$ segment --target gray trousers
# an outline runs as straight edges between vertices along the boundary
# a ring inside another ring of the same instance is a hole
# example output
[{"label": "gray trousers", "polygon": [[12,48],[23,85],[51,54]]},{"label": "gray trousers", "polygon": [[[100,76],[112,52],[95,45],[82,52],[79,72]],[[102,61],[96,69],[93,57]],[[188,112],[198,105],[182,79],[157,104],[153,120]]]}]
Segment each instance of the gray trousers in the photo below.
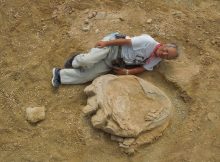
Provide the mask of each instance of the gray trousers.
[{"label": "gray trousers", "polygon": [[111,65],[112,60],[115,60],[118,56],[118,48],[119,47],[115,46],[114,47],[96,48],[92,48],[89,53],[84,54],[80,54],[75,57],[72,63],[73,69],[61,69],[60,72],[61,84],[78,84],[87,82],[92,80],[101,75],[108,73],[112,68],[111,69],[112,63]]},{"label": "gray trousers", "polygon": [[[74,59],[72,63],[73,69],[62,69],[60,70],[60,74],[61,84],[78,84],[85,83],[92,80],[101,75],[108,73],[112,68],[112,61],[116,59],[119,57],[118,50],[118,46],[108,46],[110,47],[98,48],[92,48],[88,53],[84,53],[77,55]],[[115,34],[118,34],[116,33],[112,33],[103,38],[102,41],[106,41],[115,39]]]}]

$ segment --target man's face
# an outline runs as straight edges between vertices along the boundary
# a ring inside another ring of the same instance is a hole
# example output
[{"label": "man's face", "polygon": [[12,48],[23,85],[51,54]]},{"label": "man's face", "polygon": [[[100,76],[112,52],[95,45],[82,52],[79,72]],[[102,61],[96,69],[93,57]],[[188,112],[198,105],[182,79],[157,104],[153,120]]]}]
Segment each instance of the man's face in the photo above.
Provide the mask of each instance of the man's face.
[{"label": "man's face", "polygon": [[173,59],[177,56],[177,52],[176,48],[170,47],[165,44],[161,46],[161,48],[160,46],[156,52],[156,56],[162,58],[162,59],[166,59],[170,60],[168,59]]}]

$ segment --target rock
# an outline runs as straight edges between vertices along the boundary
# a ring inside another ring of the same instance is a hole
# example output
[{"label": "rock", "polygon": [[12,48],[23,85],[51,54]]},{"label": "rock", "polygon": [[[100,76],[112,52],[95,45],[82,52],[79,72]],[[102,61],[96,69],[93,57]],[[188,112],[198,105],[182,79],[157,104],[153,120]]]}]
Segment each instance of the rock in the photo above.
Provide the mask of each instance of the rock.
[{"label": "rock", "polygon": [[71,26],[70,30],[66,33],[71,37],[75,37],[78,33],[78,30],[75,26]]},{"label": "rock", "polygon": [[96,29],[95,32],[97,34],[101,31],[98,29]]},{"label": "rock", "polygon": [[123,142],[125,140],[122,138],[117,136],[111,135],[111,140],[119,142]]},{"label": "rock", "polygon": [[209,120],[212,122],[216,122],[218,119],[218,115],[215,113],[211,112],[207,114],[208,121]]},{"label": "rock", "polygon": [[45,119],[45,107],[28,107],[26,110],[26,119],[31,123],[36,123]]},{"label": "rock", "polygon": [[107,13],[105,12],[98,12],[96,16],[97,21],[98,20],[105,19],[107,15]]},{"label": "rock", "polygon": [[[100,76],[93,81],[91,85],[87,86],[84,91],[88,97],[87,106],[82,110],[84,111],[90,109],[88,112],[93,112],[91,119],[92,125],[96,128],[100,129],[110,134],[112,139],[120,142],[119,146],[125,148],[132,148],[137,146],[136,141],[140,144],[148,143],[160,136],[167,126],[171,117],[172,111],[172,107],[171,102],[167,96],[158,88],[154,86],[154,85],[135,76],[117,76],[108,74],[108,75]],[[144,137],[139,140],[138,139],[142,136]],[[117,136],[117,140],[115,136]]]},{"label": "rock", "polygon": [[[191,84],[195,77],[199,74],[200,70],[200,67],[191,61],[187,59],[186,59],[179,61],[175,60],[171,61],[173,60],[168,61],[164,60],[160,65],[159,71],[166,79],[167,80],[173,83],[177,86],[183,90],[181,91],[190,92],[188,91],[191,87]],[[181,59],[180,57],[183,57],[184,54],[182,52],[180,56],[179,59]],[[188,95],[190,94],[185,94]],[[187,71],[187,75],[186,73]]]},{"label": "rock", "polygon": [[91,12],[88,16],[88,19],[92,19],[94,16]]},{"label": "rock", "polygon": [[216,43],[215,39],[214,41],[213,39],[211,42],[212,45],[215,45]]},{"label": "rock", "polygon": [[124,145],[129,146],[135,141],[135,138],[126,138],[123,142]]},{"label": "rock", "polygon": [[85,116],[89,115],[95,112],[97,110],[93,107],[89,106],[85,106],[83,109],[83,112]]},{"label": "rock", "polygon": [[86,25],[88,26],[83,26],[82,30],[86,32],[90,30],[90,25]]},{"label": "rock", "polygon": [[109,13],[107,14],[106,12],[106,19],[116,19],[120,20],[120,16],[121,17],[119,14],[113,13]]},{"label": "rock", "polygon": [[119,143],[119,147],[127,149],[130,147],[127,145],[122,144],[124,143]]},{"label": "rock", "polygon": [[148,19],[147,22],[149,25],[152,21],[152,19]]},{"label": "rock", "polygon": [[90,13],[89,12],[88,18],[91,19],[97,15],[97,13],[98,12],[94,11]]},{"label": "rock", "polygon": [[135,149],[133,148],[126,148],[128,149],[124,149],[124,152],[129,155],[133,155],[135,153]]},{"label": "rock", "polygon": [[172,15],[177,18],[179,18],[183,17],[184,13],[180,11],[174,10],[176,11],[172,11]]},{"label": "rock", "polygon": [[122,17],[119,17],[120,22],[121,21],[125,21],[126,20]]},{"label": "rock", "polygon": [[94,17],[98,14],[97,13],[96,11],[93,11],[92,14]]},{"label": "rock", "polygon": [[84,24],[89,24],[89,20],[87,19],[85,19],[84,22]]},{"label": "rock", "polygon": [[97,102],[95,97],[90,97],[87,101],[87,107],[86,105],[83,109],[83,113],[86,115],[89,115],[93,113],[97,110],[98,107]]}]

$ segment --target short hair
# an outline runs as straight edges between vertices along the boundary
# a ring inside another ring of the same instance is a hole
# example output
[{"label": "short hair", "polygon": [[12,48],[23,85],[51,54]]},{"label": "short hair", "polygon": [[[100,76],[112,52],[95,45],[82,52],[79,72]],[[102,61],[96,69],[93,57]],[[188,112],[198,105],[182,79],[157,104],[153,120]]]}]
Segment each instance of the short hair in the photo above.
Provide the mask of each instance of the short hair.
[{"label": "short hair", "polygon": [[173,43],[169,43],[165,45],[168,47],[177,49],[176,50],[176,57],[180,56],[179,55],[179,50],[177,44]]}]

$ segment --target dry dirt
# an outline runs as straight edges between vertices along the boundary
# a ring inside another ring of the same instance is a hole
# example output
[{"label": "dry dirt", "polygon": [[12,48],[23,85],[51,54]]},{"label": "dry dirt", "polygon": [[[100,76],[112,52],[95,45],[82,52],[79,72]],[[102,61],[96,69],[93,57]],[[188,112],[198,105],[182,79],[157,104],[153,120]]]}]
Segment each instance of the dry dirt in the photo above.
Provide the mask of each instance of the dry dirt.
[{"label": "dry dirt", "polygon": [[[220,54],[220,2],[216,0],[166,0],[162,1],[156,0],[96,0],[92,1],[86,0],[20,0],[16,1],[8,0],[0,0],[0,72],[1,76],[0,83],[0,162],[21,162],[29,161],[33,162],[52,161],[89,162],[199,162],[215,162],[220,161]],[[86,85],[74,85],[62,86],[56,91],[51,85],[51,71],[53,67],[61,67],[65,59],[74,51],[86,51],[105,35],[116,30],[131,36],[147,33],[153,36],[157,40],[163,42],[175,42],[179,45],[180,57],[174,61],[165,61],[155,71],[142,73],[140,77],[150,81],[163,90],[170,97],[175,108],[174,117],[171,124],[165,132],[163,136],[151,144],[143,146],[132,156],[128,156],[119,149],[116,142],[109,140],[109,136],[98,130],[93,129],[88,119],[82,116],[82,107],[86,105],[86,95],[82,92]],[[46,119],[38,124],[32,125],[25,120],[25,109],[31,106],[46,106]],[[98,14],[87,21],[87,17],[95,10]]]}]

